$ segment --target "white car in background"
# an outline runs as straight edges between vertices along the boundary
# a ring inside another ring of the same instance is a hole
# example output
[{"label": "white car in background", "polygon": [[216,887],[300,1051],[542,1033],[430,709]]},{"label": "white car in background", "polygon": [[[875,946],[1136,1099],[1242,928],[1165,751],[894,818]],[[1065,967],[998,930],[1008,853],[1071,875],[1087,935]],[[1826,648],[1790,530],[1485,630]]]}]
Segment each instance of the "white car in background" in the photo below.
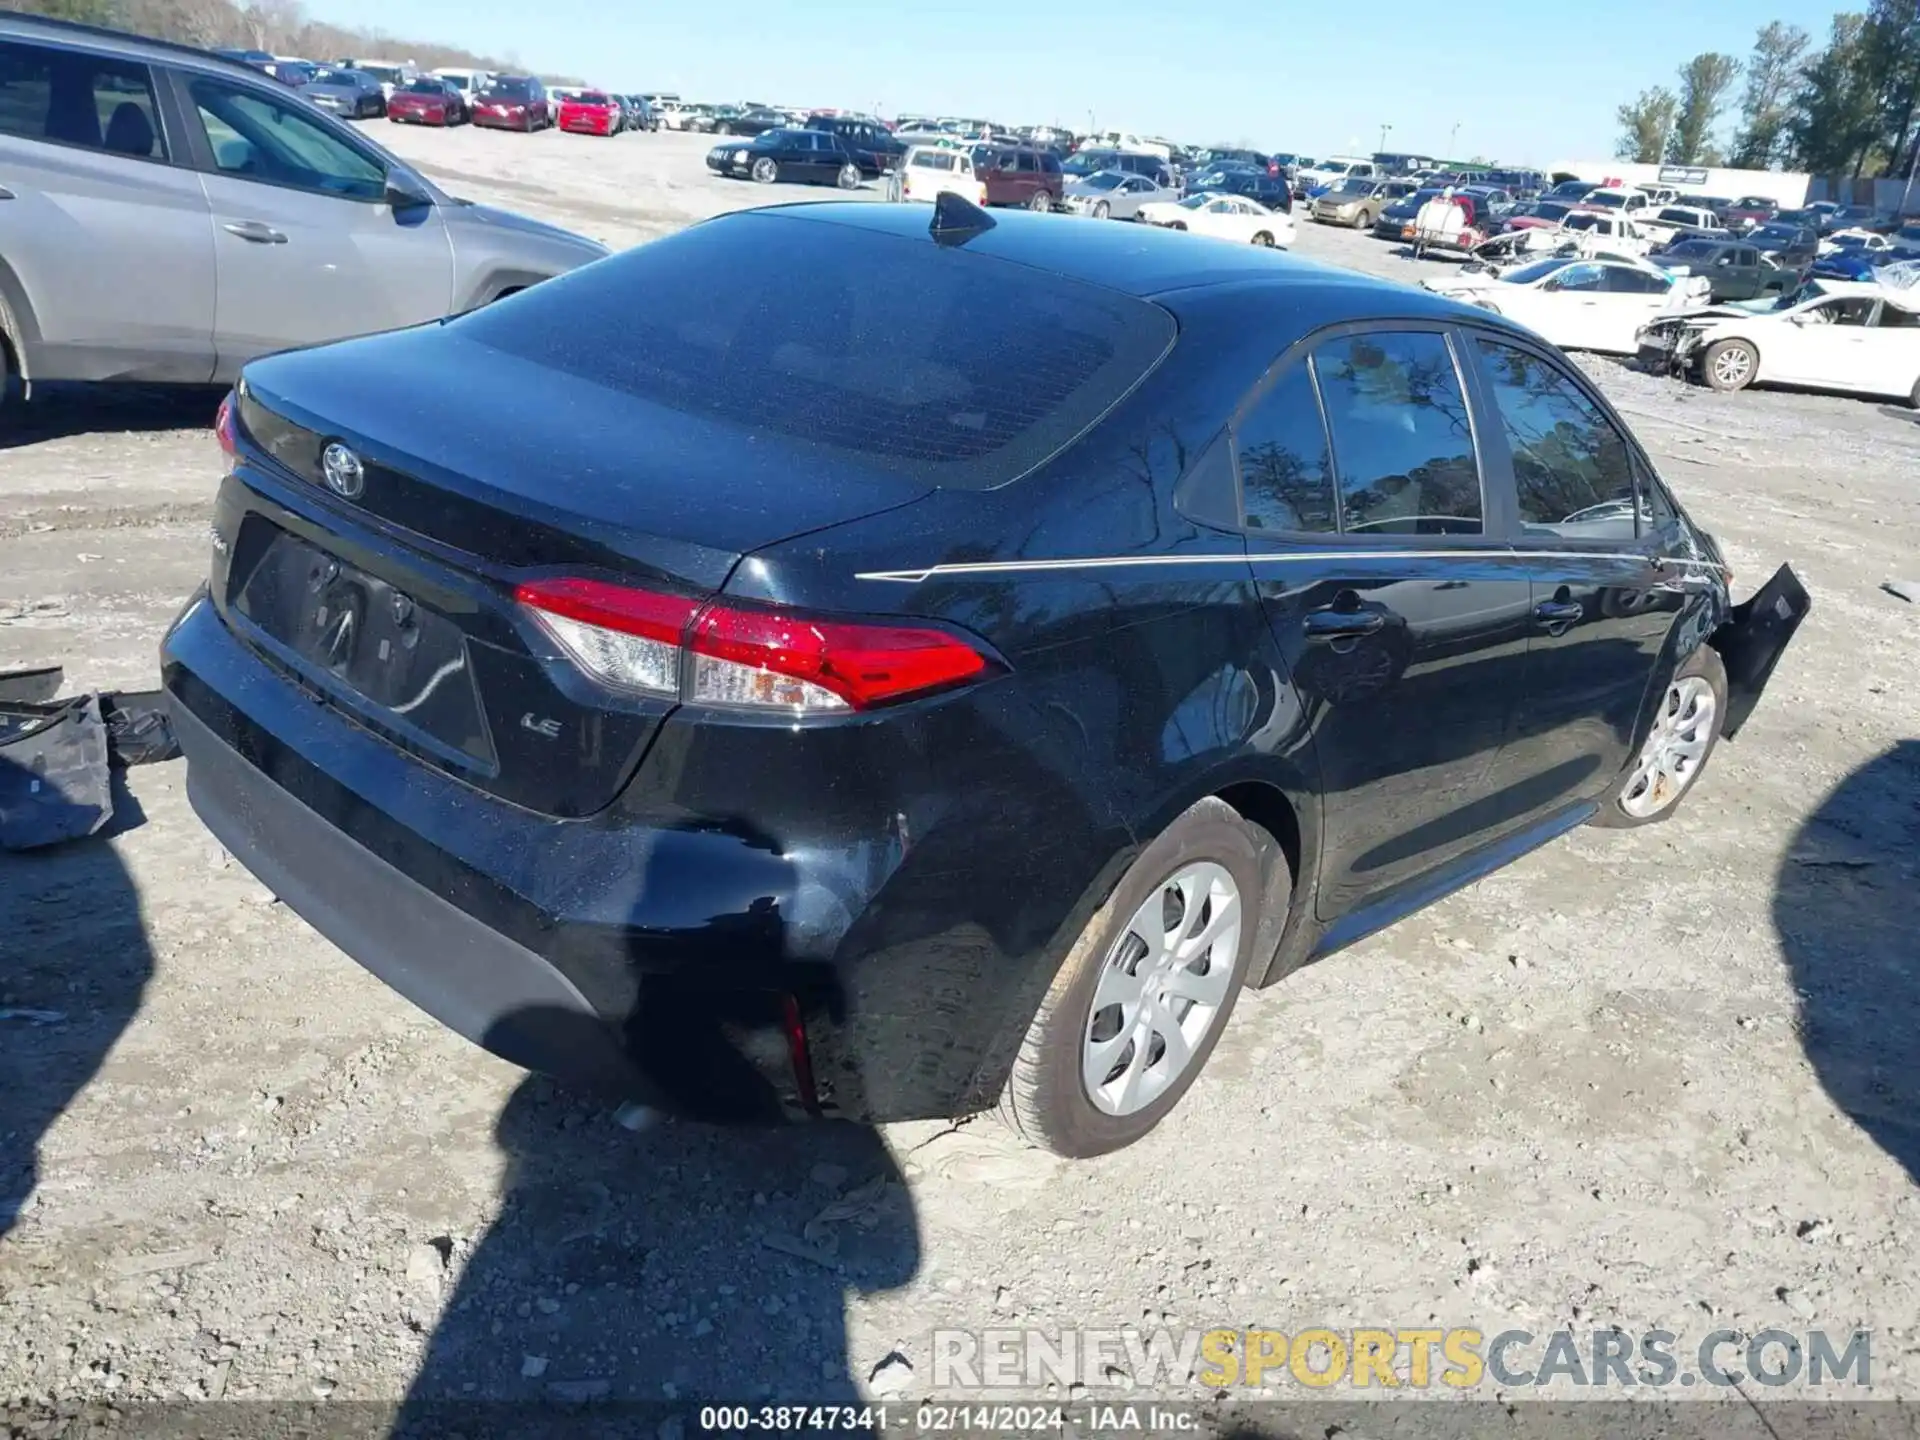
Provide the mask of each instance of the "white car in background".
[{"label": "white car in background", "polygon": [[1422,281],[1424,288],[1515,320],[1563,349],[1580,349],[1630,355],[1639,351],[1641,330],[1662,314],[1696,310],[1708,302],[1712,287],[1704,277],[1666,271],[1636,258],[1591,259],[1555,255],[1500,274],[1468,274]]},{"label": "white car in background", "polygon": [[1106,132],[1100,132],[1082,142],[1081,148],[1092,149],[1109,149],[1132,153],[1148,153],[1170,163],[1173,149],[1167,142],[1144,138],[1130,132],[1111,130]]},{"label": "white car in background", "polygon": [[690,117],[694,112],[681,101],[673,100],[654,104],[653,109],[661,127],[666,130],[677,131],[684,129]]},{"label": "white car in background", "polygon": [[1556,233],[1562,243],[1570,239],[1580,246],[1603,249],[1611,253],[1647,254],[1654,248],[1653,243],[1638,221],[1609,211],[1578,208],[1565,217]]},{"label": "white car in background", "polygon": [[1716,212],[1702,207],[1679,205],[1666,205],[1633,221],[1643,235],[1657,247],[1669,244],[1682,232],[1725,232],[1725,227]]},{"label": "white car in background", "polygon": [[1887,254],[1897,250],[1894,238],[1875,231],[1856,228],[1848,228],[1833,232],[1820,240],[1818,250],[1819,256],[1827,256],[1844,251],[1867,255]]},{"label": "white car in background", "polygon": [[1642,361],[1672,372],[1695,375],[1712,390],[1737,391],[1757,383],[1781,383],[1865,396],[1899,398],[1920,409],[1920,285],[1819,279],[1777,299],[1730,304],[1649,325],[1641,332],[1639,350]]},{"label": "white car in background", "polygon": [[450,82],[460,91],[470,112],[479,93],[487,88],[493,78],[490,72],[461,67],[442,67],[429,72],[434,76]]},{"label": "white car in background", "polygon": [[1345,179],[1371,179],[1380,177],[1380,169],[1372,161],[1341,157],[1334,157],[1295,171],[1293,183],[1297,194],[1303,195],[1319,185],[1335,186]]},{"label": "white car in background", "polygon": [[1068,212],[1100,219],[1133,220],[1144,205],[1179,200],[1179,191],[1169,186],[1164,186],[1145,176],[1114,170],[1104,170],[1070,182],[1064,188],[1063,205]]},{"label": "white car in background", "polygon": [[1139,206],[1136,218],[1147,223],[1241,243],[1289,249],[1295,240],[1295,221],[1289,213],[1272,210],[1245,196],[1202,192],[1179,201],[1155,201]]},{"label": "white car in background", "polygon": [[942,193],[952,193],[984,208],[987,198],[986,184],[976,175],[972,155],[966,150],[931,144],[913,144],[907,151],[897,168],[888,174],[888,198],[893,201],[932,202]]}]

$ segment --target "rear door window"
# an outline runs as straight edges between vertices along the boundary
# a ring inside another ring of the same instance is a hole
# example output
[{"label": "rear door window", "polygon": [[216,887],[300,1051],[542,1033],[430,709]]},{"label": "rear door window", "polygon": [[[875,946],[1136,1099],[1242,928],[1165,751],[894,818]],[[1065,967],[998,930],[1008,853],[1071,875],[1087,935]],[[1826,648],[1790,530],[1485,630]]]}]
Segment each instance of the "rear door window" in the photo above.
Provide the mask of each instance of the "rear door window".
[{"label": "rear door window", "polygon": [[1333,533],[1339,528],[1328,438],[1308,368],[1301,363],[1288,370],[1233,428],[1234,446],[1240,474],[1244,521],[1248,528],[1263,531]]},{"label": "rear door window", "polygon": [[1314,368],[1327,417],[1346,533],[1368,535],[1470,535],[1483,533],[1481,480],[1464,392],[1447,338],[1438,332],[1370,332],[1325,342],[1314,351]]},{"label": "rear door window", "polygon": [[7,41],[0,43],[0,134],[144,159],[166,161],[168,153],[157,117],[150,71],[143,65],[84,53]]},{"label": "rear door window", "polygon": [[[1171,315],[1147,301],[1024,266],[789,211],[735,214],[703,224],[536,287],[509,306],[487,307],[452,324],[469,341],[761,438],[858,457],[923,483],[984,488],[1010,481],[1057,452],[1101,416],[1156,365],[1175,338]],[[901,324],[902,295],[913,297],[913,324]]]},{"label": "rear door window", "polygon": [[1535,353],[1494,341],[1479,340],[1476,346],[1512,456],[1521,529],[1565,539],[1630,540],[1637,534],[1633,457],[1625,437],[1564,373]]}]

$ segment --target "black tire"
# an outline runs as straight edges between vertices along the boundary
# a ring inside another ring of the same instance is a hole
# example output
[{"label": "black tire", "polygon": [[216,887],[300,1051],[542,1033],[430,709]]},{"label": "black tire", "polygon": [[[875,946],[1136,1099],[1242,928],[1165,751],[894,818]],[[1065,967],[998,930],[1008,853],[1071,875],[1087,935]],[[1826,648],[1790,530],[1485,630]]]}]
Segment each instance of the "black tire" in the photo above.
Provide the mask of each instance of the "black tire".
[{"label": "black tire", "polygon": [[762,156],[753,161],[750,170],[751,177],[757,184],[772,184],[779,178],[778,167],[775,161],[768,157]]},{"label": "black tire", "polygon": [[1264,248],[1271,248],[1276,244],[1273,235],[1266,231],[1259,231],[1252,238],[1251,243],[1256,246]]},{"label": "black tire", "polygon": [[1908,403],[1913,409],[1920,410],[1920,379],[1917,379],[1909,394]]},{"label": "black tire", "polygon": [[859,188],[861,181],[861,174],[857,166],[850,162],[841,167],[836,176],[837,187],[843,190],[851,190]]},{"label": "black tire", "polygon": [[[1727,711],[1727,681],[1720,655],[1704,643],[1678,667],[1659,699],[1661,710],[1657,712],[1649,734],[1624,771],[1619,782],[1608,793],[1591,823],[1602,828],[1634,829],[1671,819],[1694,788],[1711,761]],[[1705,747],[1675,792],[1650,813],[1635,814],[1623,807],[1641,787],[1637,783],[1642,760],[1653,741],[1653,733],[1660,725],[1661,713],[1671,707],[1676,687],[1688,679],[1704,680],[1713,694],[1713,713],[1702,723],[1707,732]]]},{"label": "black tire", "polygon": [[1036,212],[1045,213],[1050,212],[1053,207],[1052,195],[1044,190],[1034,192],[1028,203],[1030,209]]},{"label": "black tire", "polygon": [[[1757,350],[1747,341],[1734,339],[1717,342],[1708,347],[1701,357],[1700,372],[1703,383],[1716,392],[1730,393],[1745,389],[1751,384],[1758,365]],[[1734,376],[1733,368],[1742,354],[1745,358],[1744,369]]]},{"label": "black tire", "polygon": [[[1000,1118],[1026,1142],[1065,1157],[1082,1158],[1110,1152],[1140,1139],[1171,1112],[1199,1074],[1229,1021],[1253,951],[1262,888],[1259,834],[1225,802],[1209,796],[1188,809],[1142,851],[1073,944],[1027,1030],[1000,1099]],[[1223,868],[1241,892],[1240,940],[1222,1003],[1186,1066],[1155,1099],[1130,1115],[1114,1115],[1095,1106],[1082,1075],[1083,1043],[1094,1020],[1092,1005],[1101,973],[1124,958],[1120,947],[1134,915],[1184,867],[1205,860]],[[1288,893],[1282,885],[1267,893]]]},{"label": "black tire", "polygon": [[1359,210],[1351,223],[1352,229],[1359,230],[1370,228],[1374,219],[1364,210]]},{"label": "black tire", "polygon": [[1185,231],[1189,228],[1185,222],[1177,221],[1169,222],[1168,228],[1177,231]]},{"label": "black tire", "polygon": [[1092,212],[1093,218],[1104,220],[1110,217],[1111,209],[1109,202],[1103,200],[1096,203]]}]

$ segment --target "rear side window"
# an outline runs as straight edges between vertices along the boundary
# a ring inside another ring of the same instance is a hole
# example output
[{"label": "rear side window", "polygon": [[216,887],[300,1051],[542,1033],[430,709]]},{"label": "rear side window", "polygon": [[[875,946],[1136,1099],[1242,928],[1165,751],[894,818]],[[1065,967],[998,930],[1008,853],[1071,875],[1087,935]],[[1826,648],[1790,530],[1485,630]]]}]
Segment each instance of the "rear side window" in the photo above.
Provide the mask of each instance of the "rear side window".
[{"label": "rear side window", "polygon": [[53,48],[0,41],[0,134],[73,146],[135,158],[166,160],[167,153],[156,115],[149,71],[145,65]]},{"label": "rear side window", "polygon": [[1480,478],[1463,389],[1445,336],[1429,332],[1373,332],[1327,342],[1314,351],[1314,365],[1329,427],[1346,534],[1478,535],[1483,530]]},{"label": "rear side window", "polygon": [[1615,426],[1555,367],[1534,354],[1497,342],[1483,340],[1476,342],[1512,454],[1520,522],[1526,531],[1549,533],[1563,539],[1623,540],[1635,537],[1634,467],[1628,443]]},{"label": "rear side window", "polygon": [[[478,311],[454,323],[464,338],[613,390],[737,428],[741,433],[857,457],[922,482],[984,489],[1014,479],[1063,448],[1145,376],[1172,344],[1176,326],[1163,309],[1134,297],[986,256],[939,247],[923,235],[890,235],[794,213],[740,213],[711,221],[538,286],[510,304]],[[912,296],[911,323],[902,323],[901,296]]]},{"label": "rear side window", "polygon": [[1233,430],[1240,475],[1245,523],[1250,529],[1330,534],[1339,528],[1326,432],[1306,365],[1297,365],[1282,376]]}]

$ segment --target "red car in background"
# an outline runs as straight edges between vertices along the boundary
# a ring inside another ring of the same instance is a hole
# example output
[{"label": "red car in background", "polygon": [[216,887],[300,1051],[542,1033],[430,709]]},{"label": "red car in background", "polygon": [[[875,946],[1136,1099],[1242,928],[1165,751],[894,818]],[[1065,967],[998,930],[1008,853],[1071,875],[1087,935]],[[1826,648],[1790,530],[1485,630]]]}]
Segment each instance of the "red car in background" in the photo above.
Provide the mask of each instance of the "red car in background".
[{"label": "red car in background", "polygon": [[387,101],[387,115],[391,122],[446,126],[461,123],[471,118],[463,95],[451,82],[434,77],[420,77],[394,90]]},{"label": "red car in background", "polygon": [[567,132],[610,136],[616,133],[620,116],[619,107],[609,94],[589,91],[562,99],[559,110],[558,127]]},{"label": "red car in background", "polygon": [[544,86],[536,77],[495,77],[475,98],[472,110],[472,124],[482,128],[500,128],[531,132],[552,126],[554,122],[554,108]]}]

